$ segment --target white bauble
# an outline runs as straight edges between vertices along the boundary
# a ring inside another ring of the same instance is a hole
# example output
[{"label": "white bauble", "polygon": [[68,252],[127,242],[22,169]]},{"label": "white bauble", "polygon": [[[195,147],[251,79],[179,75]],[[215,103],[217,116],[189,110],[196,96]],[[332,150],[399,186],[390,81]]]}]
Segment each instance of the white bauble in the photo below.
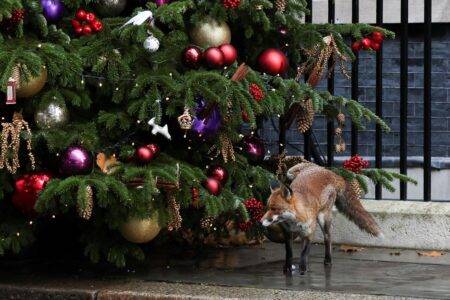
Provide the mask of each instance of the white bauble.
[{"label": "white bauble", "polygon": [[150,36],[144,41],[143,45],[144,49],[152,53],[157,51],[158,50],[160,46],[160,42],[159,41],[156,37],[152,36]]}]

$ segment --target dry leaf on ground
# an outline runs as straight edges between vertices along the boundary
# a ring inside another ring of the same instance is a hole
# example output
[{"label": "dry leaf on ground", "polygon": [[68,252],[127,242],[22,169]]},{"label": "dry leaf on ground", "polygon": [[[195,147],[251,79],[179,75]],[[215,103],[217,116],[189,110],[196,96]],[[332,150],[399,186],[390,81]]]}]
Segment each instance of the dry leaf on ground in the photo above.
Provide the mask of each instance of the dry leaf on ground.
[{"label": "dry leaf on ground", "polygon": [[418,252],[416,253],[420,256],[433,257],[439,257],[445,255],[445,252],[437,251],[423,251],[422,252]]},{"label": "dry leaf on ground", "polygon": [[341,245],[339,249],[341,251],[347,253],[359,252],[365,249],[366,248],[360,247],[358,247],[350,245],[344,245],[346,244],[342,245]]}]

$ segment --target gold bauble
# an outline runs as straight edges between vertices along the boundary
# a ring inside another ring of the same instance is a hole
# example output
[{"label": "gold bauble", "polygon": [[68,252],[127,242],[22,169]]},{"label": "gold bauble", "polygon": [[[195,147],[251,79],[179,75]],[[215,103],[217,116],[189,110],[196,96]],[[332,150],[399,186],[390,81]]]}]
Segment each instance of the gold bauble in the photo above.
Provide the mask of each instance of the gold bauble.
[{"label": "gold bauble", "polygon": [[213,47],[217,47],[231,42],[231,32],[229,27],[227,23],[223,21],[218,21],[214,19],[208,17],[203,20],[195,25],[190,34],[192,41],[194,44],[203,48]]},{"label": "gold bauble", "polygon": [[34,77],[32,76],[28,78],[28,81],[21,77],[20,70],[18,66],[13,69],[14,78],[18,83],[16,89],[16,94],[17,98],[28,98],[32,97],[40,92],[45,85],[47,80],[48,75],[46,67],[42,67],[40,74]]},{"label": "gold bauble", "polygon": [[157,217],[150,217],[152,218],[142,219],[133,218],[124,223],[120,227],[120,231],[123,237],[127,240],[134,243],[146,243],[151,241],[157,236],[161,229],[158,223]]}]

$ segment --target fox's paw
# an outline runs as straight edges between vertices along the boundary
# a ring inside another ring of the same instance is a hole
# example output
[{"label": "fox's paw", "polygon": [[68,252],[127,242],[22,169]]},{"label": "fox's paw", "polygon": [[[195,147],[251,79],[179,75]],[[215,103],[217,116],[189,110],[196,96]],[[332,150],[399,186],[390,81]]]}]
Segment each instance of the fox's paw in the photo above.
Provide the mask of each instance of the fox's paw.
[{"label": "fox's paw", "polygon": [[302,264],[302,262],[299,266],[299,269],[300,275],[304,275],[308,270],[308,268],[307,264]]},{"label": "fox's paw", "polygon": [[284,265],[283,270],[283,274],[287,276],[292,276],[293,268],[293,266],[291,265]]}]

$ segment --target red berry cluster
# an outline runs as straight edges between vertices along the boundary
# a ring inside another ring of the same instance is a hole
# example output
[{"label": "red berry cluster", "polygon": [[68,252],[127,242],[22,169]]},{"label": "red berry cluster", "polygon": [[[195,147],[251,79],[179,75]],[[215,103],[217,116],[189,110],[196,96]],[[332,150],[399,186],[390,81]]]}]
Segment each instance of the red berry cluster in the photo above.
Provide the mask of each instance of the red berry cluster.
[{"label": "red berry cluster", "polygon": [[235,9],[240,6],[241,1],[239,0],[223,0],[222,2],[224,7],[228,9]]},{"label": "red berry cluster", "polygon": [[88,12],[82,9],[78,9],[76,13],[75,17],[71,22],[74,30],[76,34],[80,36],[85,35],[90,35],[94,33],[100,32],[103,28],[103,23],[99,20],[97,18],[95,14],[91,12]]},{"label": "red berry cluster", "polygon": [[352,51],[357,52],[361,50],[371,50],[378,51],[381,47],[381,45],[384,39],[384,37],[383,33],[376,31],[369,35],[370,36],[364,38],[359,41],[355,41],[352,45]]},{"label": "red berry cluster", "polygon": [[5,29],[6,31],[10,31],[14,29],[25,17],[25,9],[14,9],[11,13],[11,17],[3,20],[4,21],[0,22],[1,27]]},{"label": "red berry cluster", "polygon": [[253,98],[258,102],[262,101],[263,100],[265,96],[264,92],[260,86],[254,83],[251,83],[249,87],[249,91]]},{"label": "red berry cluster", "polygon": [[369,167],[369,163],[368,161],[363,159],[362,157],[358,155],[354,155],[349,159],[344,162],[343,167],[347,170],[351,171],[355,173],[360,173],[362,169],[367,168]]},{"label": "red berry cluster", "polygon": [[244,204],[250,216],[250,220],[243,222],[238,223],[239,230],[246,231],[251,228],[254,224],[258,223],[262,217],[264,213],[264,207],[263,203],[255,198],[251,198],[244,201]]}]

